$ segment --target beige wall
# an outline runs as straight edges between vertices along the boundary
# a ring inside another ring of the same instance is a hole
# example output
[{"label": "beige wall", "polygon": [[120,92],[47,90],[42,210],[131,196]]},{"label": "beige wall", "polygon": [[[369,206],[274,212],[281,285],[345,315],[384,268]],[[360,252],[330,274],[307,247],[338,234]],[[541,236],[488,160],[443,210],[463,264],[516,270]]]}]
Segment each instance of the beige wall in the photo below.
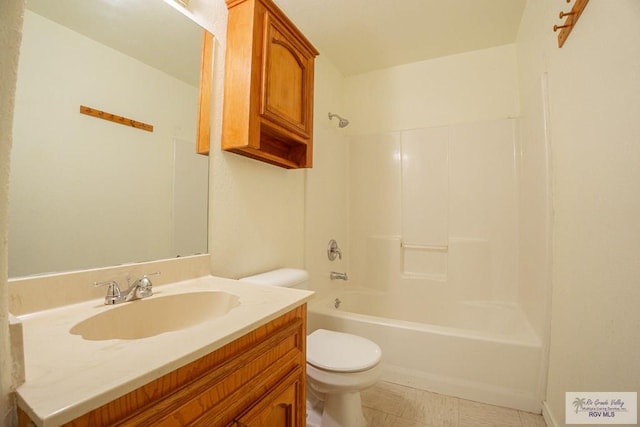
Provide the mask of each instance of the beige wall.
[{"label": "beige wall", "polygon": [[304,267],[305,170],[287,170],[233,154],[220,151],[220,141],[223,101],[222,97],[224,77],[224,53],[227,11],[224,0],[197,0],[189,3],[196,19],[216,36],[214,59],[214,82],[212,106],[212,133],[210,161],[209,240],[213,274],[224,277],[237,278],[284,266]]},{"label": "beige wall", "polygon": [[[306,187],[305,242],[305,267],[309,272],[314,289],[319,290],[330,285],[329,275],[330,271],[346,272],[350,253],[347,243],[346,233],[347,179],[346,161],[348,128],[339,128],[336,119],[329,120],[328,112],[336,113],[350,119],[344,111],[344,78],[327,57],[321,54],[317,59],[315,67],[314,134],[314,167],[307,171]],[[329,240],[335,238],[344,254],[342,260],[329,261],[326,252]]]},{"label": "beige wall", "polygon": [[2,1],[0,5],[0,74],[2,78],[0,82],[0,425],[9,426],[13,424],[15,414],[14,409],[14,402],[11,394],[13,383],[13,363],[10,348],[8,325],[8,293],[7,278],[8,274],[7,235],[8,212],[7,207],[9,175],[9,159],[12,140],[12,124],[13,118],[15,85],[17,77],[17,70],[18,54],[21,37],[22,14],[24,7],[23,3],[19,1]]},{"label": "beige wall", "polygon": [[562,49],[558,49],[551,25],[558,22],[557,13],[568,8],[564,1],[528,1],[518,41],[519,73],[522,95],[533,92],[545,70],[549,77],[550,130],[551,164],[554,205],[551,334],[546,410],[547,418],[557,425],[565,425],[565,391],[640,391],[640,310],[640,164],[640,4],[636,0],[590,1],[580,20]]}]

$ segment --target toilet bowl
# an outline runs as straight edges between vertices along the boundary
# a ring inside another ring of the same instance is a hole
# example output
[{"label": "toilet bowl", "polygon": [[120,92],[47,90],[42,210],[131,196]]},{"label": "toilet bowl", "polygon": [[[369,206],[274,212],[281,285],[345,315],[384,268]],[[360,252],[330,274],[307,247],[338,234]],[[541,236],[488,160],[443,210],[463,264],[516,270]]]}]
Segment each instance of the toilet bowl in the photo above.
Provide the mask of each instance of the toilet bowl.
[{"label": "toilet bowl", "polygon": [[[307,336],[307,427],[364,427],[366,423],[362,409],[360,392],[376,383],[381,375],[381,349],[377,344],[365,338],[356,335],[322,329],[318,329]],[[281,269],[240,279],[242,281],[257,284],[273,286],[301,287],[305,285],[308,279],[308,274],[305,270],[293,269]]]},{"label": "toilet bowl", "polygon": [[366,423],[362,409],[360,392],[365,389],[374,385],[380,378],[381,349],[378,345],[367,339],[359,336],[340,332],[319,329],[307,336],[307,386],[312,395],[324,404],[314,407],[322,410],[320,420],[320,427],[366,426]]}]

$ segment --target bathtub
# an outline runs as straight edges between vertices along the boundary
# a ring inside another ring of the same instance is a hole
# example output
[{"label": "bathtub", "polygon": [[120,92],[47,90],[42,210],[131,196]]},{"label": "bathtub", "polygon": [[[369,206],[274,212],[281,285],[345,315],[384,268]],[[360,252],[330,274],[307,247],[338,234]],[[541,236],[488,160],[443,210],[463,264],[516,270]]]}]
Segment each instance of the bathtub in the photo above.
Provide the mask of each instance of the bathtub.
[{"label": "bathtub", "polygon": [[539,413],[543,399],[542,344],[518,306],[512,303],[489,301],[450,301],[445,303],[431,299],[405,298],[383,292],[363,290],[344,290],[317,297],[308,304],[308,332],[321,328],[357,334],[370,339],[381,346],[383,353],[383,380],[416,388],[476,401]]}]

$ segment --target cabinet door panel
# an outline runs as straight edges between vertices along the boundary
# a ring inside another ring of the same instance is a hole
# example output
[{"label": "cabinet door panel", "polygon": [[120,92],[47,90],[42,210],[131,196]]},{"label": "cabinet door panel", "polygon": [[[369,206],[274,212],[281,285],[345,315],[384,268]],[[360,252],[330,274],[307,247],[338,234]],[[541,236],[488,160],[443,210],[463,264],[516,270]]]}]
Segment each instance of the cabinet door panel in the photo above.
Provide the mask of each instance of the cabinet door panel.
[{"label": "cabinet door panel", "polygon": [[305,386],[302,377],[303,373],[301,369],[296,369],[279,384],[271,390],[254,406],[236,420],[236,426],[241,427],[292,427],[304,424],[305,413],[301,409],[305,407],[304,402],[300,403],[304,396],[301,388]]},{"label": "cabinet door panel", "polygon": [[273,38],[270,53],[270,66],[267,72],[268,79],[267,98],[267,108],[276,111],[281,115],[288,118],[295,123],[302,123],[304,119],[302,110],[303,106],[303,96],[302,92],[304,75],[305,71],[296,54],[286,42]]},{"label": "cabinet door panel", "polygon": [[265,30],[261,96],[261,115],[272,122],[305,138],[309,138],[311,133],[310,108],[310,92],[313,85],[311,68],[313,64],[314,56],[306,52],[304,48],[296,42],[295,37],[268,12],[265,18]]}]

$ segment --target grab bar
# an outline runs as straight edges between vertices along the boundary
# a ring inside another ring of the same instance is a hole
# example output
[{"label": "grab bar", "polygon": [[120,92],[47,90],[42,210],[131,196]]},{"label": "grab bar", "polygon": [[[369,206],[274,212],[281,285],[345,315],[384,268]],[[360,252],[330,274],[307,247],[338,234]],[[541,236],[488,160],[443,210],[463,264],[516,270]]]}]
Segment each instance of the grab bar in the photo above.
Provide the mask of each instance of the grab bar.
[{"label": "grab bar", "polygon": [[407,249],[412,249],[425,250],[436,251],[447,252],[449,247],[447,246],[449,245],[427,245],[409,244],[402,242],[400,247]]}]

